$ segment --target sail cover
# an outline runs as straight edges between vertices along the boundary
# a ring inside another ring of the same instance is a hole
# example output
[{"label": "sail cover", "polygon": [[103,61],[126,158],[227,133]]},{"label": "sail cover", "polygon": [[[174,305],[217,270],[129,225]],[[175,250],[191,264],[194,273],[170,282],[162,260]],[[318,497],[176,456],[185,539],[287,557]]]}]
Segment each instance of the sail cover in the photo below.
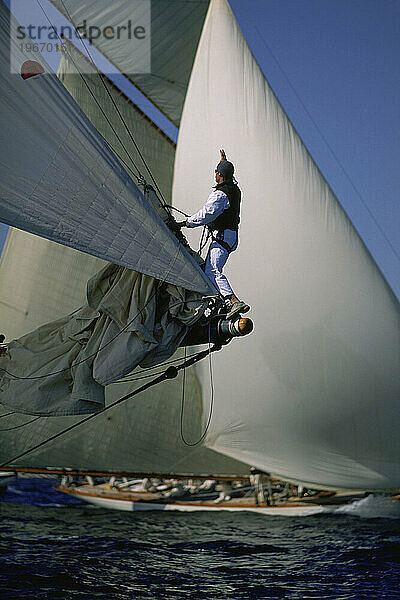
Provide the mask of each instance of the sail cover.
[{"label": "sail cover", "polygon": [[24,55],[15,42],[11,56],[22,65],[29,59],[39,63],[46,72],[25,79],[18,75],[10,75],[9,54],[9,12],[2,3],[0,12],[1,28],[1,72],[0,81],[1,97],[0,204],[1,221],[5,223],[171,283],[206,294],[214,293],[212,286],[202,271],[150,206],[104,140],[54,74],[49,69],[39,54]]},{"label": "sail cover", "polygon": [[[150,0],[151,18],[151,73],[136,73],[135,68],[135,57],[125,39],[108,39],[104,35],[92,40],[93,44],[138,88],[175,124],[179,125],[183,105],[194,57],[208,5],[210,0]],[[50,0],[77,28],[86,22],[87,26],[94,24],[103,30],[107,25],[116,28],[125,26],[133,12],[132,7],[132,0],[120,0],[113,2],[106,0],[98,0],[91,2],[76,0]]]},{"label": "sail cover", "polygon": [[[176,155],[173,200],[188,211],[195,210],[198,199],[207,196],[217,148],[223,148],[236,167],[236,176],[244,194],[239,248],[230,258],[226,270],[235,291],[251,305],[256,331],[239,343],[231,344],[214,358],[215,411],[206,444],[226,454],[283,477],[311,485],[335,488],[387,489],[400,487],[400,320],[399,304],[284,112],[253,57],[226,1],[213,0],[204,26],[186,98]],[[182,183],[195,155],[197,175],[189,198]],[[207,376],[198,368],[205,399],[208,395]]]}]

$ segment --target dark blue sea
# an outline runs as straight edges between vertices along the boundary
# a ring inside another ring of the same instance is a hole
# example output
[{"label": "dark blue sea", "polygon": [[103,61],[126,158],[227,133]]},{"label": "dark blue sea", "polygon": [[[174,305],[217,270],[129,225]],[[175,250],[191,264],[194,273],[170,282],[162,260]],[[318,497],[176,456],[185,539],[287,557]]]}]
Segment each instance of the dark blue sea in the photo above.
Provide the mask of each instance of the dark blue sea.
[{"label": "dark blue sea", "polygon": [[1,536],[0,597],[4,600],[20,598],[36,600],[45,599],[75,600],[180,599],[234,600],[266,598],[271,599],[400,600],[400,510],[383,497],[370,496],[339,512],[306,517],[270,517],[245,513],[134,513],[105,510],[89,506],[52,490],[55,479],[21,478],[0,496]]}]

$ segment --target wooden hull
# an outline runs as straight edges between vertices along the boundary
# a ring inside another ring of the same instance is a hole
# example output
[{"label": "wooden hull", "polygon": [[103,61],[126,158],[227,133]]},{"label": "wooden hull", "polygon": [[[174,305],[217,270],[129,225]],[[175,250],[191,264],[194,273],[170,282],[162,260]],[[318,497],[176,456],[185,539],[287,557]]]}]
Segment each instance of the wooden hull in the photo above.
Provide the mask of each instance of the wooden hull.
[{"label": "wooden hull", "polygon": [[[233,499],[225,502],[217,503],[213,501],[183,501],[173,500],[169,501],[161,500],[159,494],[148,492],[129,492],[114,490],[101,486],[82,486],[78,487],[56,487],[58,491],[76,496],[89,503],[99,507],[127,511],[179,511],[183,512],[216,511],[242,512],[244,511],[272,516],[306,516],[320,513],[324,511],[324,504],[320,504],[309,501],[290,501],[271,506],[264,504],[257,505],[253,498],[247,498]],[[338,498],[337,504],[333,503],[328,505],[332,507],[337,506],[344,502]]]}]

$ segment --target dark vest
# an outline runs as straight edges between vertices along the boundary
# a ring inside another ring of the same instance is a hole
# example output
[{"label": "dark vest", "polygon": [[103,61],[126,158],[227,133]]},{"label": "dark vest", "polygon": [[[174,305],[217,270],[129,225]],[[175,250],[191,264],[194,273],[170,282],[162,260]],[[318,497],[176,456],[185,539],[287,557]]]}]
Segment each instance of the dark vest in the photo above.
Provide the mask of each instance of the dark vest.
[{"label": "dark vest", "polygon": [[237,231],[240,220],[240,212],[241,192],[238,186],[231,180],[222,183],[215,186],[215,189],[223,191],[228,197],[230,206],[209,225],[212,230],[224,231],[225,229],[229,229]]}]

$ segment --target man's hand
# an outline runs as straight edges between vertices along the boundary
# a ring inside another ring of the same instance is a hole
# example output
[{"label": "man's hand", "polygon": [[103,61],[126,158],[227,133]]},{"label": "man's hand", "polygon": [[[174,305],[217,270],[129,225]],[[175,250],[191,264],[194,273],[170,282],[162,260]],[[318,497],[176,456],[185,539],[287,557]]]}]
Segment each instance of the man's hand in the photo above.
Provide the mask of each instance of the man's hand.
[{"label": "man's hand", "polygon": [[222,160],[220,161],[227,160],[226,157],[225,151],[222,149],[220,149],[220,158],[221,156],[220,160]]}]

